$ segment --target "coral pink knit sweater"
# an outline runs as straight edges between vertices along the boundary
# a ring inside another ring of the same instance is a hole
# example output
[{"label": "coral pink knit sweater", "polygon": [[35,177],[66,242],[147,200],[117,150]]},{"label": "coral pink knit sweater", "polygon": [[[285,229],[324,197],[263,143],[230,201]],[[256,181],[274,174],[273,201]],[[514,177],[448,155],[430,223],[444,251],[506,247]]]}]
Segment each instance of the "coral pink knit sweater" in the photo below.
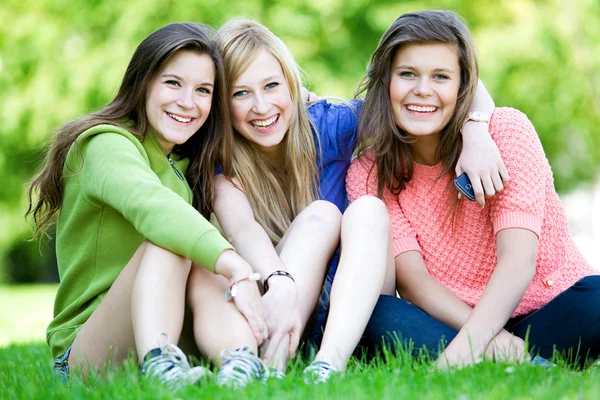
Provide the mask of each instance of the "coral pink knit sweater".
[{"label": "coral pink knit sweater", "polygon": [[[513,317],[531,312],[540,308],[583,276],[598,274],[586,261],[572,241],[562,205],[554,189],[552,173],[537,135],[533,126],[524,114],[514,109],[501,108],[494,111],[489,128],[511,177],[503,191],[487,201],[482,210],[473,202],[461,200],[455,212],[455,227],[452,231],[450,211],[458,194],[449,181],[452,177],[447,175],[436,180],[442,168],[441,164],[431,167],[414,163],[414,176],[405,189],[397,196],[384,192],[384,200],[392,222],[394,256],[413,250],[421,252],[430,274],[454,292],[459,298],[472,307],[478,302],[497,263],[495,234],[502,229],[521,228],[534,232],[539,237],[535,276],[514,313]],[[363,195],[376,195],[377,181],[376,168],[368,176],[372,163],[367,156],[353,161],[347,176],[347,189],[350,202]]]}]

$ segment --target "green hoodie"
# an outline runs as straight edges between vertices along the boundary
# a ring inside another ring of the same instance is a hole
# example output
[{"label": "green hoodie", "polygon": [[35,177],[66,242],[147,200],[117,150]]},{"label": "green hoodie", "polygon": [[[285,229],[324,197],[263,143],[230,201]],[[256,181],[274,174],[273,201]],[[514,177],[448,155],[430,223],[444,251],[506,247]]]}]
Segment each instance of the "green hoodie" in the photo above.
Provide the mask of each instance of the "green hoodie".
[{"label": "green hoodie", "polygon": [[173,166],[151,132],[143,142],[126,130],[112,125],[98,125],[81,134],[69,151],[63,171],[64,181],[63,199],[57,224],[56,243],[60,281],[54,305],[54,318],[47,330],[47,340],[55,358],[65,353],[74,340],[78,330],[100,303],[106,293],[142,242],[146,240],[213,270],[217,259],[223,251],[232,247],[210,223],[192,205],[192,193],[186,180],[182,178],[190,161],[172,156]]}]

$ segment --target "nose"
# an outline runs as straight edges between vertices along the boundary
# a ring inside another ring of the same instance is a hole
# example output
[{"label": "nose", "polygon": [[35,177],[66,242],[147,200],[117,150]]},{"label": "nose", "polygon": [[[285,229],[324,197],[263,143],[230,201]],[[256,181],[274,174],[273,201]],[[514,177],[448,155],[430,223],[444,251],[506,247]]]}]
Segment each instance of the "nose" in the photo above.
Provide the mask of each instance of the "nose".
[{"label": "nose", "polygon": [[264,114],[268,112],[270,108],[270,104],[267,99],[265,95],[261,93],[257,93],[253,98],[253,111],[257,114]]},{"label": "nose", "polygon": [[181,90],[178,98],[176,104],[183,109],[184,109],[188,110],[193,108],[194,106],[193,96],[193,92],[189,90]]},{"label": "nose", "polygon": [[419,96],[428,96],[432,94],[432,89],[429,80],[426,78],[420,78],[416,84],[414,88],[414,93]]}]

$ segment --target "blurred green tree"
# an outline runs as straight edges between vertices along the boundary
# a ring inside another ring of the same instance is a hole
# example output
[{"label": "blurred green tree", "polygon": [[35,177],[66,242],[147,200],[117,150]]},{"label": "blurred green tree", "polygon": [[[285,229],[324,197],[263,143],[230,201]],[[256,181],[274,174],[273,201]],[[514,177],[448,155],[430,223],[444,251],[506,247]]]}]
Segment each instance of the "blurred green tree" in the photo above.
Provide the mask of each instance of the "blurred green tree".
[{"label": "blurred green tree", "polygon": [[307,83],[314,92],[351,98],[363,73],[369,57],[384,30],[401,13],[419,9],[451,9],[462,15],[469,23],[479,49],[482,79],[498,105],[514,106],[527,113],[536,127],[554,171],[557,189],[562,192],[596,175],[600,158],[600,74],[600,4],[595,0],[568,2],[561,0],[489,0],[484,4],[467,0],[378,1],[356,0],[291,0],[279,2],[260,0],[226,3],[215,0],[133,0],[126,2],[111,0],[4,0],[0,8],[0,141],[0,166],[1,170],[0,201],[0,274],[0,280],[32,280],[47,276],[46,272],[19,275],[27,278],[18,278],[6,267],[44,271],[34,265],[37,259],[46,266],[47,261],[34,256],[38,247],[22,243],[31,233],[24,219],[26,182],[31,178],[42,157],[44,144],[58,126],[66,121],[100,108],[113,96],[135,46],[150,32],[170,22],[191,20],[205,22],[217,28],[230,17],[243,16],[262,21],[284,40],[307,73]]}]

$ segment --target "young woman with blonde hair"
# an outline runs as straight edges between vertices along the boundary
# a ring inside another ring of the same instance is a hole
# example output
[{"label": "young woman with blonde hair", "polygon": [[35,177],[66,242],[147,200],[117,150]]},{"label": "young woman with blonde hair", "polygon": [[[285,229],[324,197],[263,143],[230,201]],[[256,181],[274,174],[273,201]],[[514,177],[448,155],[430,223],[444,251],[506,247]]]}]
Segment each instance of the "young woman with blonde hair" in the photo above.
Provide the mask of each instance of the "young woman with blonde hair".
[{"label": "young woman with blonde hair", "polygon": [[[247,20],[233,20],[219,30],[221,51],[224,57],[235,138],[232,175],[224,173],[217,176],[214,210],[221,227],[238,252],[263,276],[263,299],[267,313],[269,337],[264,346],[264,359],[282,372],[289,357],[294,354],[302,334],[320,344],[315,360],[305,371],[305,380],[309,382],[325,381],[335,371],[343,370],[359,341],[379,295],[395,293],[389,241],[389,219],[383,202],[375,197],[362,197],[348,207],[344,181],[355,145],[357,118],[362,103],[356,100],[338,106],[322,100],[307,108],[301,95],[301,77],[298,66],[282,41],[261,24]],[[227,287],[227,281],[199,268],[193,272],[191,279],[198,289],[198,299],[192,306],[195,315],[230,320],[203,346],[217,358],[219,349],[240,348],[236,351],[223,354],[226,364],[236,371],[247,370],[246,379],[239,377],[241,384],[273,374],[280,376],[276,369],[269,371],[255,362],[259,343],[244,347],[253,338],[243,319],[217,294]],[[315,312],[325,275],[325,289]],[[483,124],[480,140],[485,142],[486,128]],[[224,373],[222,381],[230,380]]]}]

